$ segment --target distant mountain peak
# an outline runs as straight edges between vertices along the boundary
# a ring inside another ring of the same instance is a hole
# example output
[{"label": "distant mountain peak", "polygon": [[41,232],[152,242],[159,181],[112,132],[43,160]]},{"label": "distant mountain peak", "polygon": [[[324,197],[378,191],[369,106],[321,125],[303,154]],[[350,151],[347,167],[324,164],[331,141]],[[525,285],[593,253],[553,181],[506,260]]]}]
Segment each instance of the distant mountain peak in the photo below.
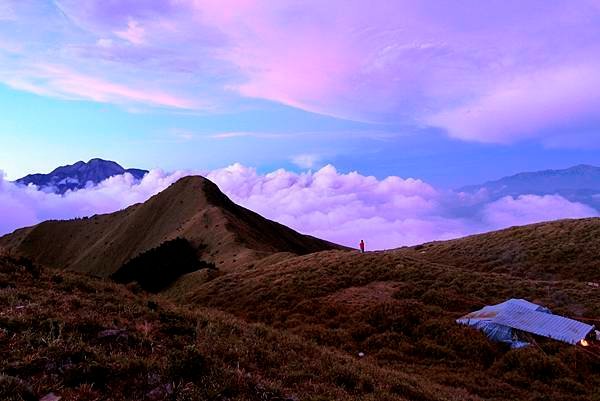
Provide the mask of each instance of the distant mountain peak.
[{"label": "distant mountain peak", "polygon": [[600,171],[600,167],[598,167],[586,164],[580,164],[569,168],[563,171],[568,171],[587,172],[598,172]]},{"label": "distant mountain peak", "polygon": [[17,183],[25,185],[33,184],[42,189],[49,190],[56,193],[63,194],[70,190],[73,191],[84,188],[90,183],[95,185],[111,177],[128,173],[132,175],[136,180],[141,180],[148,171],[140,169],[125,169],[116,162],[97,158],[93,158],[87,162],[79,161],[70,165],[61,166],[46,174],[31,174],[16,180]]},{"label": "distant mountain peak", "polygon": [[559,195],[571,201],[583,203],[599,208],[600,204],[596,195],[600,193],[600,167],[584,164],[580,164],[564,169],[552,169],[529,172],[524,172],[509,176],[493,181],[489,181],[482,184],[468,186],[458,189],[462,192],[476,192],[482,190],[487,192],[492,199],[497,199],[507,196],[516,196],[528,194],[539,195]]}]

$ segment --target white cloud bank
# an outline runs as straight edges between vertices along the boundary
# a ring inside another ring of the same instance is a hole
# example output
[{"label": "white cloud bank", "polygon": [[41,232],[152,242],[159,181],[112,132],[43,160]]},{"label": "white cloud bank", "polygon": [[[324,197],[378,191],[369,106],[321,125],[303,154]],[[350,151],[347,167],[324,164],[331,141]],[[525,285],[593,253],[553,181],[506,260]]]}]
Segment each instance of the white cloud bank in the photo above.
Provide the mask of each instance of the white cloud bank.
[{"label": "white cloud bank", "polygon": [[[432,240],[447,239],[510,226],[563,218],[579,218],[599,215],[596,210],[584,204],[571,202],[557,195],[547,196],[526,195],[516,198],[508,197],[492,202],[487,201],[481,194],[475,196],[439,190],[420,180],[391,176],[381,180],[354,172],[342,174],[329,164],[316,172],[294,173],[282,169],[263,175],[257,173],[255,169],[235,164],[227,167],[202,174],[216,183],[232,200],[269,218],[278,221],[299,231],[350,246],[355,246],[360,239],[364,239],[370,249],[382,249],[414,244]],[[35,187],[21,187],[0,178],[0,233],[7,233],[19,227],[30,225],[49,219],[63,219],[115,211],[135,203],[144,201],[184,176],[200,172],[181,171],[170,173],[153,169],[140,183],[128,174],[111,178],[94,187],[68,193],[62,196],[37,190]]]}]

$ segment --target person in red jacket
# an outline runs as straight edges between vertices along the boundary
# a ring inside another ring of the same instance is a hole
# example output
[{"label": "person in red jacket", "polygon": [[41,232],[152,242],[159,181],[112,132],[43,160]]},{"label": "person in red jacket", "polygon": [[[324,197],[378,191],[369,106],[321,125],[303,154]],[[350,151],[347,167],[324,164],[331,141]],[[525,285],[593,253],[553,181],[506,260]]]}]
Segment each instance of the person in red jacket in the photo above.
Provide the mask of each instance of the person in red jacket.
[{"label": "person in red jacket", "polygon": [[365,244],[364,240],[361,239],[360,243],[359,244],[360,249],[361,253],[364,253],[365,251]]}]

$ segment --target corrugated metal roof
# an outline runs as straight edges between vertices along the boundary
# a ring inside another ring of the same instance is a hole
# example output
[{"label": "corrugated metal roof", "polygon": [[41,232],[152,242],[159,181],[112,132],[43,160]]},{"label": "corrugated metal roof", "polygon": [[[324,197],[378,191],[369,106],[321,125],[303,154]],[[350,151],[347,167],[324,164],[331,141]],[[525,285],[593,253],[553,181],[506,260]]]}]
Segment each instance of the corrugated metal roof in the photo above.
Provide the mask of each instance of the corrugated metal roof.
[{"label": "corrugated metal roof", "polygon": [[499,304],[486,306],[480,310],[468,314],[458,319],[457,323],[468,325],[483,330],[492,340],[510,343],[513,347],[522,346],[522,342],[515,340],[512,330],[519,330],[573,344],[577,343],[586,337],[594,327],[574,320],[552,314],[549,309],[522,299],[510,299]]},{"label": "corrugated metal roof", "polygon": [[506,301],[495,305],[484,306],[481,310],[472,312],[462,317],[457,320],[458,323],[467,324],[477,321],[484,320],[488,321],[494,318],[502,311],[510,307],[520,307],[529,310],[534,310],[549,313],[549,310],[546,308],[523,299],[510,299]]},{"label": "corrugated metal roof", "polygon": [[527,332],[565,342],[572,344],[576,344],[587,336],[594,327],[590,325],[571,319],[556,315],[541,312],[525,308],[519,305],[508,305],[493,318],[492,317],[491,322]]}]

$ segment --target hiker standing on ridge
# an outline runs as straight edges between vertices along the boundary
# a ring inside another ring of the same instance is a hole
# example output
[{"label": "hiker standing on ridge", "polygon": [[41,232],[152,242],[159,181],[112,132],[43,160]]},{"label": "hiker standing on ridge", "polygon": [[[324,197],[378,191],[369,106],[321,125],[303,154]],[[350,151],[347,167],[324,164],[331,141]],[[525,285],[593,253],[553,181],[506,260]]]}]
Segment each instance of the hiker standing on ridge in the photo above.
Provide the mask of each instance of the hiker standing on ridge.
[{"label": "hiker standing on ridge", "polygon": [[365,244],[364,240],[361,239],[360,243],[359,244],[360,249],[361,253],[364,253],[365,251]]}]

